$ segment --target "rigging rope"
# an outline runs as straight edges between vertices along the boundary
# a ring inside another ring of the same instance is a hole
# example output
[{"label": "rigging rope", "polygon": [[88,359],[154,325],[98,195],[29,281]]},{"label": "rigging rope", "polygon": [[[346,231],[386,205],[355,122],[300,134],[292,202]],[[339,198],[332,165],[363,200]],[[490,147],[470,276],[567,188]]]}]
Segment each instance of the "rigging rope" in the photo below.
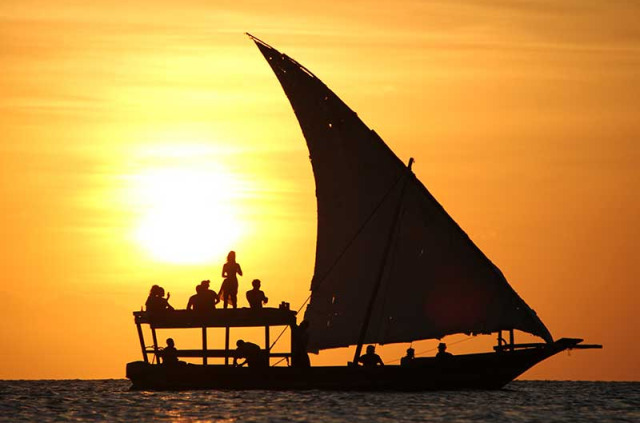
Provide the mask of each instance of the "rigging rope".
[{"label": "rigging rope", "polygon": [[[469,337],[446,345],[451,346],[466,342],[475,338]],[[437,347],[428,350],[424,350],[415,354],[416,358],[417,357],[423,354],[432,352],[438,349]],[[399,362],[402,358],[398,358],[387,362],[390,363]]]},{"label": "rigging rope", "polygon": [[276,366],[285,360],[287,360],[288,363],[288,357],[284,357],[277,362],[270,367],[274,367]]},{"label": "rigging rope", "polygon": [[[285,326],[285,327],[278,336],[269,348],[269,350],[271,350],[288,328],[288,326]],[[298,314],[307,303],[309,300],[311,296],[311,294],[309,294],[309,295],[305,301],[303,303],[298,309],[296,312],[296,316]]]},{"label": "rigging rope", "polygon": [[319,281],[316,285],[317,288],[328,277],[347,251],[359,236],[380,208],[387,198],[402,179],[403,175],[402,173],[391,186],[389,189],[381,199],[380,201],[365,220],[358,230],[347,244],[340,254],[329,268],[323,277]]}]

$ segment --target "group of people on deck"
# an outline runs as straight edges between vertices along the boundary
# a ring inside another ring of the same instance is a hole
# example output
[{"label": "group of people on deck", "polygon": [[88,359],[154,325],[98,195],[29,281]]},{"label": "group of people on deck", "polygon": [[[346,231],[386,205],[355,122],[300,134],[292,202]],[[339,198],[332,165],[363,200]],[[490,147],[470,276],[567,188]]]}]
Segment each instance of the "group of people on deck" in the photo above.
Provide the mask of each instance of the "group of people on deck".
[{"label": "group of people on deck", "polygon": [[[237,309],[238,275],[243,276],[240,264],[236,260],[236,252],[230,251],[227,257],[227,260],[222,269],[222,276],[224,279],[218,293],[211,289],[209,280],[203,280],[200,284],[196,286],[196,294],[190,297],[186,309],[198,312],[205,312],[215,309],[218,303],[222,302],[225,309],[230,305]],[[165,297],[165,292],[163,288],[157,285],[153,285],[150,291],[149,296],[146,302],[146,311],[153,313],[175,310],[169,303],[170,293]],[[255,278],[252,282],[253,288],[246,293],[246,297],[251,309],[260,309],[269,301],[265,294],[261,289],[261,281]]]},{"label": "group of people on deck", "polygon": [[[210,288],[210,280],[203,280],[196,288],[196,293],[189,298],[186,310],[201,313],[215,310],[217,303],[222,302],[225,309],[230,305],[237,309],[238,277],[243,275],[242,268],[236,260],[236,255],[235,251],[230,251],[222,270],[223,283],[218,294]],[[234,366],[240,366],[247,365],[252,368],[268,367],[268,355],[256,344],[242,340],[238,340],[233,362]],[[297,325],[293,325],[291,363],[292,367],[311,367],[307,351],[308,337],[307,333],[308,323],[304,321]],[[170,293],[165,294],[165,290],[157,285],[153,285],[146,302],[146,310],[153,315],[175,310],[169,303]],[[251,309],[261,309],[269,300],[261,288],[260,279],[253,279],[252,284],[252,289],[246,292],[246,297]],[[178,351],[172,338],[167,338],[166,347],[159,353],[163,364],[171,366],[185,363],[178,360]]]},{"label": "group of people on deck", "polygon": [[[223,308],[227,308],[229,304],[235,309],[237,305],[238,280],[237,275],[243,276],[240,264],[236,260],[236,255],[234,251],[230,251],[222,270],[223,283],[218,294],[210,288],[210,280],[203,280],[196,288],[196,294],[190,297],[186,309],[195,312],[206,312],[214,310],[219,302],[223,302]],[[269,367],[268,357],[262,349],[256,344],[239,339],[236,344],[237,348],[234,357],[233,366],[240,366],[247,365],[252,368]],[[311,367],[307,352],[308,336],[307,332],[308,322],[304,321],[292,327],[292,351],[291,358],[293,367]],[[151,313],[159,313],[175,310],[169,303],[170,293],[165,294],[165,290],[157,285],[152,285],[146,304],[146,310]],[[253,279],[252,284],[252,289],[246,292],[246,297],[251,309],[261,309],[269,300],[261,289],[261,283],[260,279]],[[375,351],[374,345],[368,345],[365,353],[356,358],[355,363],[369,369],[384,365],[383,361]],[[173,338],[167,338],[167,345],[163,350],[161,356],[165,365],[174,365],[180,363]],[[415,358],[415,350],[410,347],[407,351],[407,355],[401,359],[401,366],[411,366]],[[436,358],[450,357],[452,354],[446,351],[446,344],[440,342]],[[238,361],[244,359],[243,363]]]},{"label": "group of people on deck", "polygon": [[[240,339],[236,343],[237,348],[234,355],[233,362],[233,367],[241,367],[245,365],[251,368],[265,368],[269,366],[268,355],[257,344]],[[294,334],[293,339],[291,359],[291,367],[306,368],[310,367],[310,361],[306,350],[307,346],[308,338],[306,334],[306,321],[302,321],[301,325],[295,327],[298,332]],[[178,360],[178,351],[172,338],[166,340],[166,346],[159,354],[162,359],[162,364],[169,366],[183,365],[187,364]],[[240,362],[241,358],[245,361]]]},{"label": "group of people on deck", "polygon": [[[371,368],[385,365],[379,355],[375,353],[375,348],[372,344],[366,347],[366,353],[357,358],[356,364],[362,364],[362,367]],[[410,346],[406,351],[406,356],[402,357],[400,361],[400,366],[410,366],[414,364],[415,354],[415,350]],[[446,351],[447,347],[445,343],[439,343],[438,348],[438,352],[435,357],[439,359],[452,357],[451,353]]]}]

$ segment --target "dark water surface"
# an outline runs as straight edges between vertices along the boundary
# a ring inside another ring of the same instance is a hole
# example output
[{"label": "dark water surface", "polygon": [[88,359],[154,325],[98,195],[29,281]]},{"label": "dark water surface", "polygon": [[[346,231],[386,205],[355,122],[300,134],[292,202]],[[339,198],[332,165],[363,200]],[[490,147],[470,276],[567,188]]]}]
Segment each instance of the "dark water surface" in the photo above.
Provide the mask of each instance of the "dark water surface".
[{"label": "dark water surface", "polygon": [[401,393],[386,392],[378,393],[307,391],[302,392],[282,391],[212,391],[166,392],[128,392],[129,382],[125,380],[66,380],[62,381],[0,381],[0,422],[97,421],[122,422],[158,421],[177,422],[356,422],[568,422],[640,422],[640,382],[584,382],[516,381],[499,391],[480,391]]}]

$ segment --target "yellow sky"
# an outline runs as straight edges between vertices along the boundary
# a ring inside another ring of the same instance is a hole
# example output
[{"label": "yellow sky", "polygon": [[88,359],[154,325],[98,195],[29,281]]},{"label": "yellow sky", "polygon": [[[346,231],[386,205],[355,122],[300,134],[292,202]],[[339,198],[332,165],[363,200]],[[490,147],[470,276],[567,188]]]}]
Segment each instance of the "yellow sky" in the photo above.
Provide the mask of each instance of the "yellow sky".
[{"label": "yellow sky", "polygon": [[[215,289],[226,252],[234,248],[245,272],[240,291],[258,276],[273,304],[285,300],[297,308],[307,296],[313,268],[316,220],[313,177],[304,140],[287,100],[266,62],[243,33],[249,31],[307,66],[329,86],[404,160],[414,156],[416,174],[474,241],[501,268],[516,291],[534,308],[555,337],[583,337],[606,348],[556,356],[525,374],[527,378],[640,380],[638,328],[639,232],[640,38],[640,6],[633,2],[583,1],[342,1],[317,3],[242,1],[82,1],[4,0],[0,5],[0,258],[1,321],[0,378],[123,378],[125,363],[140,358],[131,312],[143,304],[151,284],[159,283],[172,293],[171,304],[183,308],[198,281],[211,278]],[[344,362],[350,354],[341,349],[312,357],[313,363]],[[405,345],[380,348],[384,360],[398,359]],[[195,230],[209,215],[224,223]],[[455,353],[474,347],[474,340],[450,348]],[[436,341],[424,341],[417,351],[431,349]]]}]

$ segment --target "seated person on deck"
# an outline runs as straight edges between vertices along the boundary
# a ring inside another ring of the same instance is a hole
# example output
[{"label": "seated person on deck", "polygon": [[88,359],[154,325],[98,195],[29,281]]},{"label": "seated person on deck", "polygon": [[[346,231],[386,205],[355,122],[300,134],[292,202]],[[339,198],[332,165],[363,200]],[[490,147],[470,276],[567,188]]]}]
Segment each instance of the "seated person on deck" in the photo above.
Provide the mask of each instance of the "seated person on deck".
[{"label": "seated person on deck", "polygon": [[203,280],[199,286],[202,286],[203,304],[206,311],[215,309],[216,304],[220,301],[216,292],[210,289],[210,280]]},{"label": "seated person on deck", "polygon": [[165,292],[163,288],[157,285],[153,285],[150,291],[149,296],[145,304],[146,306],[146,310],[151,313],[161,313],[167,311],[171,311],[175,309],[168,303],[171,294],[167,293],[167,297],[165,299],[164,296]]},{"label": "seated person on deck", "polygon": [[205,287],[201,284],[196,286],[196,294],[191,296],[189,299],[186,309],[198,312],[204,311],[206,308],[206,298],[204,292]]},{"label": "seated person on deck", "polygon": [[167,345],[159,354],[162,360],[162,364],[166,366],[173,366],[183,363],[178,360],[177,350],[175,347],[174,341],[171,337],[166,340]]},{"label": "seated person on deck", "polygon": [[260,290],[261,282],[259,279],[254,279],[252,282],[253,289],[246,292],[246,297],[250,305],[250,308],[255,309],[260,309],[263,307],[263,303],[265,304],[269,301],[262,290]]},{"label": "seated person on deck", "polygon": [[380,357],[380,356],[375,353],[375,348],[372,344],[366,347],[366,354],[360,356],[357,360],[358,363],[362,363],[363,367],[369,368],[373,368],[377,366],[385,366]]},{"label": "seated person on deck", "polygon": [[[263,353],[259,346],[250,342],[246,342],[242,340],[238,340],[236,344],[237,346],[233,363],[233,367],[240,367],[246,364],[251,368],[268,367],[268,362],[266,361]],[[241,363],[236,362],[239,358],[243,358],[246,360]]]},{"label": "seated person on deck", "polygon": [[437,358],[442,358],[451,357],[452,355],[451,353],[447,352],[446,351],[446,347],[447,349],[446,343],[440,343],[438,346],[438,352],[436,355]]},{"label": "seated person on deck", "polygon": [[400,362],[401,366],[408,366],[412,364],[415,357],[415,350],[411,347],[406,350],[407,355],[403,357],[402,357]]}]

